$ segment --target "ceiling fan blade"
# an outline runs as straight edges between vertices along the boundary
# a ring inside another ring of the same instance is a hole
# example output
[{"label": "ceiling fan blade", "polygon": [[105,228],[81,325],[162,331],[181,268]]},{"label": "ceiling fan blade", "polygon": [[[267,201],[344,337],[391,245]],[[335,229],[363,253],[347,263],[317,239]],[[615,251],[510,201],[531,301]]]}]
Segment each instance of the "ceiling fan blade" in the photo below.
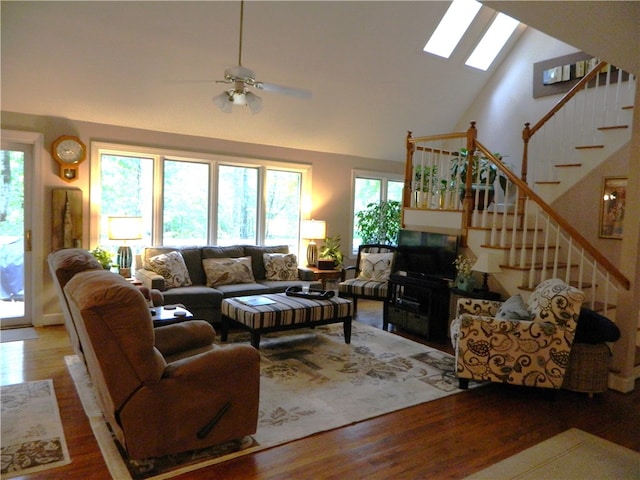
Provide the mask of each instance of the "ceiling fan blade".
[{"label": "ceiling fan blade", "polygon": [[299,98],[308,99],[312,97],[312,92],[308,90],[300,89],[291,87],[283,86],[262,82],[256,82],[254,86],[259,89],[272,92],[284,94],[297,97]]}]

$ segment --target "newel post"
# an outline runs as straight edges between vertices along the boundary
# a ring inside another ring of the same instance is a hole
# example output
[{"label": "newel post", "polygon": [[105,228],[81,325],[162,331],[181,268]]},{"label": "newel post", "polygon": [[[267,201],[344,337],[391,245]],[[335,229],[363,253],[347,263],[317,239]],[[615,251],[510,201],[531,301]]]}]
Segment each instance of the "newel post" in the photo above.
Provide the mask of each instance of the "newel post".
[{"label": "newel post", "polygon": [[412,140],[412,131],[408,131],[406,138],[406,151],[405,174],[403,193],[403,207],[407,208],[411,206],[411,204],[413,169],[412,161],[415,148],[415,144]]},{"label": "newel post", "polygon": [[473,175],[473,159],[476,148],[476,141],[477,135],[476,122],[472,121],[468,130],[467,131],[467,163],[465,183],[465,192],[463,202],[462,231],[462,246],[467,247],[467,241],[468,227],[470,227],[472,223],[473,207],[473,195],[472,191]]}]

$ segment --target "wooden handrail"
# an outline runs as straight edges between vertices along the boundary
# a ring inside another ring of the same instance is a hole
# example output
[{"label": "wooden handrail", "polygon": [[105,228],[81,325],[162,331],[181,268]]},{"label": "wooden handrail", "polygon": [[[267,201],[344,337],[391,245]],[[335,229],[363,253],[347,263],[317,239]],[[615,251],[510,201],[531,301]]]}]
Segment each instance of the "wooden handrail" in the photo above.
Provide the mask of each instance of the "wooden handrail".
[{"label": "wooden handrail", "polygon": [[572,226],[549,205],[540,197],[522,180],[504,165],[501,160],[496,157],[483,145],[479,141],[475,140],[475,149],[480,151],[496,165],[500,171],[526,195],[530,198],[565,231],[586,251],[590,254],[592,258],[620,283],[621,286],[627,290],[630,290],[630,280],[614,265],[605,257],[586,239]]},{"label": "wooden handrail", "polygon": [[532,127],[528,129],[528,138],[530,138],[570,100],[580,91],[584,88],[587,83],[597,76],[600,72],[608,63],[604,61],[601,61],[566,93],[546,115],[545,115]]}]

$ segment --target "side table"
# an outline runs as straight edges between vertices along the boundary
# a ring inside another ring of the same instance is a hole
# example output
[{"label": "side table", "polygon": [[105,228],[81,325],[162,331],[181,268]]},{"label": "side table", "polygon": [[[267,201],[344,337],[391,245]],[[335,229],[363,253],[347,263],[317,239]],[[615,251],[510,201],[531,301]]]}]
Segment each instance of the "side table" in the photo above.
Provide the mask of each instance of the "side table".
[{"label": "side table", "polygon": [[343,271],[341,270],[334,270],[336,269],[326,270],[319,269],[316,267],[305,267],[306,269],[311,271],[314,276],[314,280],[321,281],[323,290],[327,289],[326,288],[326,280],[336,280],[340,281],[342,279]]},{"label": "side table", "polygon": [[182,322],[187,320],[191,320],[194,318],[192,313],[182,307],[174,305],[167,305],[163,306],[151,307],[153,327],[157,327]]}]

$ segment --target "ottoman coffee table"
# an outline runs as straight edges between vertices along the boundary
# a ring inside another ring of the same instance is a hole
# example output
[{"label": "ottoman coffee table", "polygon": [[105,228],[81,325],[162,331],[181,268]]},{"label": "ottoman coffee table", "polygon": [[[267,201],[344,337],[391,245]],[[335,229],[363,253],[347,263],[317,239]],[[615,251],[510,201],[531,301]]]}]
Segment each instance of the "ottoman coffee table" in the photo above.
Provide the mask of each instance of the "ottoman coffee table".
[{"label": "ottoman coffee table", "polygon": [[222,320],[221,340],[226,341],[228,337],[229,326],[232,320],[251,332],[251,345],[257,349],[260,342],[260,335],[264,333],[301,328],[315,327],[315,326],[342,322],[344,331],[345,343],[350,344],[353,305],[351,300],[335,296],[327,299],[305,298],[279,293],[240,297],[232,297],[224,299],[221,306]]}]

